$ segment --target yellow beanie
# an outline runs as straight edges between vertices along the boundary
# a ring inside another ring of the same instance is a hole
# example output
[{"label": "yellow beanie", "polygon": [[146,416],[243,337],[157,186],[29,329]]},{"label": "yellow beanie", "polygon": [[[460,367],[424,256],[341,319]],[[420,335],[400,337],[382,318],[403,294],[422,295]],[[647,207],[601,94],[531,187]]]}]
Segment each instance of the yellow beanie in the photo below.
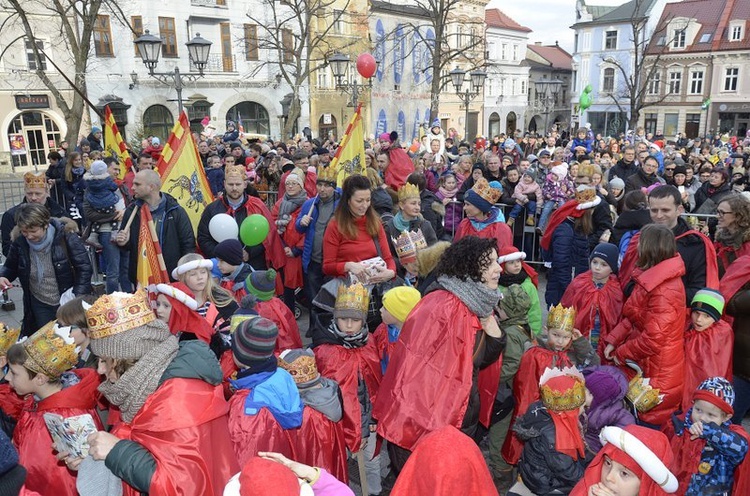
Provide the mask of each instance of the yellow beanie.
[{"label": "yellow beanie", "polygon": [[384,295],[382,301],[383,307],[400,322],[404,322],[409,314],[421,299],[421,295],[419,291],[412,287],[406,286],[399,286],[387,291]]}]

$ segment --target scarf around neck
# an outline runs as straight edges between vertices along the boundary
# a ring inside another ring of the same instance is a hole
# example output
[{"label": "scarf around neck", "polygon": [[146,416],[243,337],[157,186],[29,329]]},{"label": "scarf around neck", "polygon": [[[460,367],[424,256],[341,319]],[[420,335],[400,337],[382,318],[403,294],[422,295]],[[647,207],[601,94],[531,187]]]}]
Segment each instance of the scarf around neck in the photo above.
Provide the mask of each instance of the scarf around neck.
[{"label": "scarf around neck", "polygon": [[360,331],[354,334],[348,334],[341,331],[336,324],[335,317],[326,330],[333,338],[336,343],[348,349],[360,348],[366,345],[368,340],[369,334],[366,323],[364,323]]},{"label": "scarf around neck", "polygon": [[302,206],[307,199],[307,194],[304,188],[297,195],[291,196],[286,192],[279,207],[278,218],[276,223],[279,234],[283,234],[286,230],[288,224],[292,213]]},{"label": "scarf around neck", "polygon": [[439,284],[458,298],[466,305],[473,314],[480,318],[486,318],[492,314],[493,310],[500,300],[500,294],[495,290],[489,288],[480,282],[473,281],[469,279],[461,279],[444,275],[437,278]]},{"label": "scarf around neck", "polygon": [[498,208],[493,206],[490,210],[489,215],[486,219],[482,220],[476,220],[470,217],[469,219],[473,227],[478,231],[480,231],[491,225],[495,223],[504,223],[505,219],[503,214]]},{"label": "scarf around neck", "polygon": [[[398,211],[393,218],[393,222],[394,226],[399,232],[410,231],[410,226],[412,221],[408,221],[404,219],[401,211]],[[419,216],[413,220],[421,220]]]},{"label": "scarf around neck", "polygon": [[447,189],[442,186],[441,185],[438,189],[440,194],[443,198],[447,198],[451,199],[455,198],[456,195],[459,190],[458,186],[452,190]]},{"label": "scarf around neck", "polygon": [[[34,263],[37,273],[37,280],[42,281],[44,277],[44,265],[41,261],[42,257],[48,256],[48,251],[54,239],[56,228],[51,224],[49,224],[46,230],[45,236],[40,242],[33,242],[27,239],[31,255],[34,259]],[[66,242],[64,238],[62,242]]]}]

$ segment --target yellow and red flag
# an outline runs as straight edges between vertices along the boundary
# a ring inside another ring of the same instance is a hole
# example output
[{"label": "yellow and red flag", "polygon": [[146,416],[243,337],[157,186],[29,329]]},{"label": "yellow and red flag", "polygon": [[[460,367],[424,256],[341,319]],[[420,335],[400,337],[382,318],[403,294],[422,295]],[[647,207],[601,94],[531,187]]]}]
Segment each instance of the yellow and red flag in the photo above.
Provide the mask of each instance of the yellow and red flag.
[{"label": "yellow and red flag", "polygon": [[349,123],[347,129],[329,166],[337,169],[337,185],[341,187],[345,179],[352,175],[365,174],[365,159],[364,136],[363,123],[361,113],[361,102]]},{"label": "yellow and red flag", "polygon": [[138,251],[139,255],[136,273],[137,287],[146,289],[160,283],[168,284],[170,280],[168,276],[160,245],[157,236],[153,219],[147,204],[144,204],[140,209],[140,222],[138,236]]},{"label": "yellow and red flag", "polygon": [[196,233],[200,218],[206,206],[213,201],[213,197],[194,138],[193,138],[187,113],[183,111],[163,149],[157,165],[162,181],[161,192],[171,194],[186,211]]},{"label": "yellow and red flag", "polygon": [[121,165],[119,179],[123,179],[127,173],[133,166],[131,157],[123,140],[116,123],[113,115],[108,105],[105,108],[104,141],[104,156],[116,157]]}]

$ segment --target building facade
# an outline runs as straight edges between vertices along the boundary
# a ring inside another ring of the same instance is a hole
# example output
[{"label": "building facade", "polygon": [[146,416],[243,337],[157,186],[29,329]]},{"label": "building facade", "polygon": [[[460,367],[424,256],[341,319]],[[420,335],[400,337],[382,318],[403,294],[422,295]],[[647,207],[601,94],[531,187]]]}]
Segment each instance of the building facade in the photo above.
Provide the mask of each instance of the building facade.
[{"label": "building facade", "polygon": [[[631,0],[617,7],[590,6],[583,0],[578,0],[576,8],[576,22],[572,27],[575,32],[575,44],[573,56],[574,81],[572,102],[573,108],[572,116],[576,126],[589,123],[595,132],[613,136],[626,131],[629,115],[629,98],[623,78],[623,73],[630,74],[634,71],[633,62],[636,48],[645,56],[645,48],[655,29],[667,0]],[[589,85],[592,89],[591,95],[592,105],[587,109],[579,112],[578,104],[581,92]],[[633,22],[644,23],[638,43],[634,42]]]},{"label": "building facade", "polygon": [[487,137],[493,137],[503,133],[509,136],[514,136],[516,129],[526,129],[527,98],[529,81],[529,67],[523,63],[526,57],[529,28],[522,26],[498,9],[486,9],[485,14],[486,71],[487,75],[484,90],[484,119],[483,128]]},{"label": "building facade", "polygon": [[[528,46],[526,58],[524,62],[529,68],[529,78],[528,103],[526,113],[527,131],[542,135],[554,128],[560,132],[568,130],[571,120],[572,56],[557,44],[545,46],[540,43],[535,43]],[[547,102],[542,101],[541,81],[559,81],[556,94]]]},{"label": "building facade", "polygon": [[750,36],[747,31],[750,14],[750,3],[730,0],[692,0],[667,5],[660,19],[663,34],[651,41],[647,60],[656,67],[648,88],[648,99],[655,104],[647,108],[642,117],[642,124],[647,132],[658,133],[670,138],[680,132],[690,137],[718,132],[744,136],[750,126]]}]

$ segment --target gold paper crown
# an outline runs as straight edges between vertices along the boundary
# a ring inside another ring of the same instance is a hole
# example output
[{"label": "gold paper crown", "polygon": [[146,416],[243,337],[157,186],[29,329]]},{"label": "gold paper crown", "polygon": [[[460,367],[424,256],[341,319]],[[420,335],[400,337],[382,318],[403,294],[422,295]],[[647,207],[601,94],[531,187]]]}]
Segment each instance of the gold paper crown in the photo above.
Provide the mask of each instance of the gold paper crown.
[{"label": "gold paper crown", "polygon": [[588,161],[582,161],[579,165],[577,176],[580,177],[592,177],[595,172],[595,166]]},{"label": "gold paper crown", "polygon": [[488,182],[485,178],[481,178],[477,181],[476,181],[472,189],[482,198],[492,204],[494,204],[498,202],[502,193],[502,190],[498,188],[491,188]]},{"label": "gold paper crown", "polygon": [[318,371],[314,356],[305,355],[301,355],[291,362],[288,362],[281,357],[278,360],[278,365],[289,373],[295,381],[295,384],[302,384],[309,383],[316,380],[320,375]]},{"label": "gold paper crown", "polygon": [[28,172],[24,174],[24,183],[26,189],[41,188],[47,189],[47,182],[45,174],[43,173],[36,174],[32,172]]},{"label": "gold paper crown", "polygon": [[156,316],[151,307],[145,290],[141,289],[132,294],[117,292],[100,297],[86,312],[90,339],[99,339],[107,337],[138,327],[145,325],[156,320]]},{"label": "gold paper crown", "polygon": [[234,333],[240,324],[245,321],[253,319],[259,317],[259,315],[255,314],[236,313],[231,316],[230,321],[230,333]]},{"label": "gold paper crown", "polygon": [[398,191],[398,200],[399,202],[414,198],[415,199],[420,199],[420,195],[419,188],[415,185],[409,183],[405,183]]},{"label": "gold paper crown", "polygon": [[10,347],[16,343],[20,335],[20,329],[9,329],[4,323],[0,322],[0,356],[4,355]]},{"label": "gold paper crown", "polygon": [[626,397],[635,407],[639,412],[643,413],[652,409],[662,401],[663,397],[660,393],[660,389],[654,389],[650,384],[650,379],[644,378],[641,372],[639,372],[630,380]]},{"label": "gold paper crown", "polygon": [[55,321],[51,321],[36,332],[23,343],[28,358],[23,365],[28,369],[51,378],[57,378],[75,366],[79,359],[76,346],[70,334],[70,327],[59,327]]},{"label": "gold paper crown", "polygon": [[553,306],[549,311],[547,325],[548,329],[555,329],[570,333],[573,332],[576,315],[576,311],[574,307],[563,307],[560,303],[556,306]]},{"label": "gold paper crown", "polygon": [[[585,403],[586,395],[585,381],[579,372],[575,368],[567,367],[563,369],[546,369],[540,380],[540,396],[542,401],[547,409],[553,411],[567,411],[577,409]],[[566,377],[568,380],[564,382],[570,384],[563,389],[560,384],[552,384],[549,382],[558,377]]]},{"label": "gold paper crown", "polygon": [[319,166],[317,169],[317,181],[322,181],[332,183],[336,183],[337,179],[337,172],[334,167],[326,166]]},{"label": "gold paper crown", "polygon": [[350,310],[366,314],[369,307],[369,292],[360,282],[347,287],[343,284],[339,286],[334,309],[335,311]]},{"label": "gold paper crown", "polygon": [[402,264],[415,262],[417,252],[422,249],[427,247],[426,241],[421,229],[414,231],[405,231],[397,238],[393,240],[397,255]]},{"label": "gold paper crown", "polygon": [[576,189],[575,197],[577,202],[582,204],[594,201],[596,197],[596,189],[592,187],[579,187],[579,189]]},{"label": "gold paper crown", "polygon": [[241,176],[243,180],[246,179],[247,175],[245,167],[241,165],[230,165],[225,167],[225,177],[232,175],[236,175]]}]

